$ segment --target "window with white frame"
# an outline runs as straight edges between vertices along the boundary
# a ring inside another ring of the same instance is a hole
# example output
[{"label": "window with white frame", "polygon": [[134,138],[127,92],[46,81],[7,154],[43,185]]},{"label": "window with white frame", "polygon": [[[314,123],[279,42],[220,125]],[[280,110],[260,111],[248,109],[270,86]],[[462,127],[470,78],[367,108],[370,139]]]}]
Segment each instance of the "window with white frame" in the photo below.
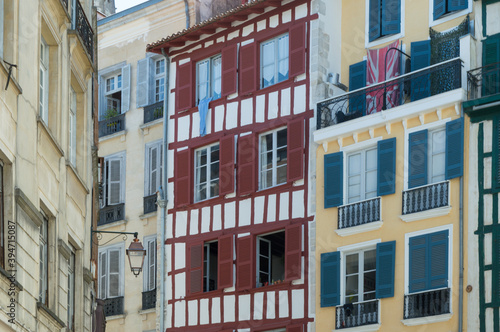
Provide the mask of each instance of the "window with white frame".
[{"label": "window with white frame", "polygon": [[371,42],[379,38],[390,35],[396,34],[401,32],[401,0],[369,0],[369,11],[367,11],[368,19],[368,40]]},{"label": "window with white frame", "polygon": [[103,182],[103,198],[100,206],[106,206],[124,203],[125,199],[125,151],[111,156],[104,157]]},{"label": "window with white frame", "polygon": [[74,330],[75,312],[75,250],[72,246],[70,256],[68,262],[68,278],[67,309],[67,326],[68,330],[72,331]]},{"label": "window with white frame", "polygon": [[72,165],[76,167],[76,139],[77,133],[76,135],[77,127],[76,123],[77,121],[77,106],[76,93],[72,87],[70,89],[70,95],[69,130],[69,159]]},{"label": "window with white frame", "polygon": [[260,287],[270,285],[284,281],[285,273],[285,230],[273,233],[259,236],[256,239],[257,254],[256,266],[257,278],[256,287]]},{"label": "window with white frame", "polygon": [[218,196],[219,194],[219,143],[218,143],[195,150],[195,201],[200,201]]},{"label": "window with white frame", "polygon": [[261,88],[264,88],[271,85],[287,80],[289,76],[289,38],[288,34],[285,34],[262,43],[261,46]]},{"label": "window with white frame", "polygon": [[105,299],[119,297],[123,296],[124,288],[123,276],[124,274],[124,259],[123,255],[124,251],[124,244],[118,244],[99,249],[99,277],[98,281],[99,287],[99,299]]},{"label": "window with white frame", "polygon": [[221,97],[221,71],[222,67],[221,62],[221,56],[220,54],[213,57],[201,61],[196,64],[197,90],[197,103],[206,98],[212,98],[212,101]]},{"label": "window with white frame", "polygon": [[377,147],[373,147],[368,149],[352,153],[347,156],[347,181],[348,203],[351,203],[375,197],[377,196]]},{"label": "window with white frame", "polygon": [[41,119],[48,125],[48,115],[49,77],[48,78],[49,70],[49,46],[41,36],[40,49],[39,77],[39,114]]},{"label": "window with white frame", "polygon": [[376,247],[366,249],[360,250],[353,252],[348,252],[344,253],[344,273],[345,277],[344,298],[344,304],[363,302],[376,299]]},{"label": "window with white frame", "polygon": [[154,84],[155,94],[155,102],[163,101],[164,99],[165,77],[165,59],[157,59],[159,60],[155,60],[155,75],[154,79],[155,85]]},{"label": "window with white frame", "polygon": [[469,5],[469,0],[430,0],[431,2],[430,10],[432,11],[432,16],[434,20],[438,19],[449,14],[463,10],[468,9]]},{"label": "window with white frame", "polygon": [[147,251],[143,265],[144,291],[147,292],[156,289],[156,260],[157,262],[156,255],[156,234],[151,236],[145,237],[144,242],[145,247]]},{"label": "window with white frame", "polygon": [[105,89],[106,109],[106,113],[109,114],[117,115],[121,113],[121,98],[122,78],[122,74],[117,74],[106,78],[105,81]]},{"label": "window with white frame", "polygon": [[146,189],[145,196],[155,195],[162,183],[163,161],[163,145],[161,141],[156,141],[146,145],[146,170],[145,174],[146,178]]},{"label": "window with white frame", "polygon": [[99,73],[99,121],[106,120],[124,113],[128,111],[130,106],[130,71],[131,65],[124,62],[122,62],[101,70]]},{"label": "window with white frame", "polygon": [[429,131],[428,152],[428,183],[435,183],[440,182],[445,180],[445,164],[446,142],[446,131],[444,128],[440,128],[436,130]]},{"label": "window with white frame", "polygon": [[213,241],[204,243],[204,250],[203,259],[204,257],[203,266],[203,292],[207,292],[217,290],[218,272],[218,241]]},{"label": "window with white frame", "polygon": [[46,305],[48,304],[48,261],[48,219],[44,216],[40,227],[39,242],[39,302],[40,302]]},{"label": "window with white frame", "polygon": [[260,159],[259,176],[259,188],[264,189],[281,184],[286,183],[287,179],[287,128],[283,128],[262,134],[259,138]]}]

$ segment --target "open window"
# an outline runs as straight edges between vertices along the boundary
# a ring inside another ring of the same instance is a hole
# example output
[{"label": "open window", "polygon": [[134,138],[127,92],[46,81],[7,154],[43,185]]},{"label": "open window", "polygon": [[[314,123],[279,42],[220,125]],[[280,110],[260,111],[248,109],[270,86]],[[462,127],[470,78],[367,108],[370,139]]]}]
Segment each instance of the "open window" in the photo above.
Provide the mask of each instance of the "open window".
[{"label": "open window", "polygon": [[220,54],[215,56],[201,61],[196,64],[196,80],[197,78],[196,87],[196,97],[197,104],[202,100],[207,98],[211,98],[213,100],[217,99],[221,97],[221,89],[222,61],[221,63],[222,58]]},{"label": "open window", "polygon": [[212,291],[217,289],[218,271],[218,241],[213,241],[204,244],[204,248],[203,257],[204,257],[203,264],[203,292],[207,292]]},{"label": "open window", "polygon": [[289,34],[288,33],[266,41],[261,44],[261,82],[260,86],[263,88],[287,80],[289,76]]},{"label": "open window", "polygon": [[260,189],[264,189],[279,185],[287,182],[287,128],[285,127],[260,135],[259,141],[260,141],[259,150],[260,148],[259,187]]},{"label": "open window", "polygon": [[124,113],[129,110],[130,98],[130,64],[121,63],[107,68],[100,71],[99,76],[99,121],[112,118]]},{"label": "open window", "polygon": [[259,236],[256,237],[257,258],[256,262],[257,278],[256,287],[259,287],[276,284],[283,282],[285,275],[285,231],[280,231],[280,232]]}]

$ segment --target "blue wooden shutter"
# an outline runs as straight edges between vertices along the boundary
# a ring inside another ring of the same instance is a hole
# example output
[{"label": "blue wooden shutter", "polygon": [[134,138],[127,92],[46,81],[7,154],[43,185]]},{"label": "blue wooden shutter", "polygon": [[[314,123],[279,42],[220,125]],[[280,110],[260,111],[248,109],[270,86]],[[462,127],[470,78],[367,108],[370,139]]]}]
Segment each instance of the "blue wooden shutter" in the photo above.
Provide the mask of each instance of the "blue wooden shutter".
[{"label": "blue wooden shutter", "polygon": [[446,180],[462,176],[463,174],[463,118],[459,118],[446,124],[446,137],[445,172],[445,176]]},{"label": "blue wooden shutter", "polygon": [[[424,40],[426,41],[412,42],[411,45],[411,70],[414,71],[430,66],[431,49],[430,40]],[[415,74],[419,76],[411,78],[411,101],[415,101],[430,96],[430,78],[429,74]]]},{"label": "blue wooden shutter", "polygon": [[467,9],[468,5],[468,0],[449,0],[448,5],[448,11],[453,11]]},{"label": "blue wooden shutter", "polygon": [[325,209],[327,208],[339,206],[343,204],[343,152],[339,152],[337,153],[328,154],[324,156],[324,205]]},{"label": "blue wooden shutter", "polygon": [[489,37],[483,41],[483,66],[488,66],[483,73],[482,96],[486,96],[500,92],[500,65],[492,66],[490,65],[500,62],[500,35],[493,37]]},{"label": "blue wooden shutter", "polygon": [[[349,91],[353,91],[365,87],[366,85],[367,61],[365,60],[349,66]],[[364,114],[366,106],[366,94],[363,93],[349,98],[349,113],[357,112],[358,111]]]},{"label": "blue wooden shutter", "polygon": [[395,264],[395,250],[396,244],[395,240],[390,242],[378,243],[376,249],[376,298],[385,298],[394,296],[394,286]]},{"label": "blue wooden shutter", "polygon": [[493,306],[497,307],[500,306],[500,264],[498,264],[500,261],[500,224],[494,224],[492,232],[492,262],[498,262],[492,265],[492,294],[491,299],[492,297]]},{"label": "blue wooden shutter", "polygon": [[381,27],[382,31],[382,35],[386,35],[395,34],[400,32],[401,12],[401,0],[382,0],[382,23]]},{"label": "blue wooden shutter", "polygon": [[427,234],[425,235],[413,237],[409,239],[409,293],[419,292],[427,289],[427,275],[426,270],[428,258]]},{"label": "blue wooden shutter", "polygon": [[321,307],[327,307],[336,306],[340,304],[340,273],[341,269],[340,262],[340,252],[321,253]]},{"label": "blue wooden shutter", "polygon": [[427,159],[428,155],[427,150],[427,138],[428,134],[427,130],[417,132],[409,134],[409,140],[408,181],[408,188],[411,188],[421,186],[427,184]]},{"label": "blue wooden shutter", "polygon": [[427,278],[427,289],[434,289],[446,287],[448,286],[448,230],[438,232],[429,234],[428,235],[428,243],[429,247],[428,251],[427,268],[428,275]]},{"label": "blue wooden shutter", "polygon": [[446,4],[448,0],[434,0],[433,13],[433,19],[435,20],[442,16],[442,15],[446,13]]},{"label": "blue wooden shutter", "polygon": [[493,187],[499,189],[500,189],[500,152],[499,154],[500,148],[500,116],[498,116],[494,119],[493,134],[493,151],[496,151],[496,153],[493,153],[493,167],[492,171]]},{"label": "blue wooden shutter", "polygon": [[380,24],[381,14],[381,0],[370,0],[369,5],[369,40],[370,42],[380,37],[381,35],[381,28]]},{"label": "blue wooden shutter", "polygon": [[391,138],[378,142],[377,175],[377,195],[381,196],[395,193],[395,182],[396,160],[396,138]]}]

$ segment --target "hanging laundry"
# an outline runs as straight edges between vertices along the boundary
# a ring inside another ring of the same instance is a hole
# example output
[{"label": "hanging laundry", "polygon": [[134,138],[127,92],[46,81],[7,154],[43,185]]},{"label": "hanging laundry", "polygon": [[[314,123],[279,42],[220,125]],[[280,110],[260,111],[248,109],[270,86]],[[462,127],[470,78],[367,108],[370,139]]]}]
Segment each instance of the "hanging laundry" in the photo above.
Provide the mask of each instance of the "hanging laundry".
[{"label": "hanging laundry", "polygon": [[198,108],[200,119],[200,136],[202,136],[202,137],[206,135],[206,118],[208,111],[209,102],[213,99],[211,97],[209,98],[205,98],[199,101]]}]

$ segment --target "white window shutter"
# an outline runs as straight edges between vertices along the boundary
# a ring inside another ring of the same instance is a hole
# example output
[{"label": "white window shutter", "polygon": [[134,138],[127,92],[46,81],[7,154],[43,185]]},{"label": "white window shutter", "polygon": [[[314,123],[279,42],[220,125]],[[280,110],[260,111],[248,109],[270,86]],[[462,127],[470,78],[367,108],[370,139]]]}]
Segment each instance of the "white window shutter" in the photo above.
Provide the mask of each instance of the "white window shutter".
[{"label": "white window shutter", "polygon": [[149,149],[150,161],[149,159],[150,171],[149,193],[150,196],[156,192],[158,185],[158,147],[155,145]]},{"label": "white window shutter", "polygon": [[108,293],[109,297],[117,297],[121,295],[120,288],[120,261],[121,257],[119,249],[113,249],[109,251],[109,288]]},{"label": "white window shutter", "polygon": [[121,182],[122,174],[121,176],[122,170],[122,165],[121,167],[122,162],[121,158],[113,158],[108,161],[108,179],[107,177],[108,185],[108,204],[113,205],[118,204],[122,202],[121,196],[122,190],[122,180]]},{"label": "white window shutter", "polygon": [[104,94],[105,84],[105,79],[100,75],[99,74],[98,82],[99,86],[98,90],[98,94],[99,120],[103,120],[106,113],[106,99]]},{"label": "white window shutter", "polygon": [[149,90],[148,92],[149,104],[151,104],[155,102],[155,94],[156,86],[155,82],[156,70],[156,66],[154,58],[148,57],[149,63],[148,61],[149,77]]},{"label": "white window shutter", "polygon": [[128,111],[130,107],[130,72],[131,68],[130,64],[128,64],[123,67],[122,68],[122,84],[121,113],[124,113]]},{"label": "white window shutter", "polygon": [[158,179],[159,177],[158,187],[162,186],[163,184],[163,145],[161,142],[159,145],[159,166],[160,164],[159,170],[159,174]]},{"label": "white window shutter", "polygon": [[136,101],[137,107],[143,107],[148,105],[148,98],[150,87],[149,77],[148,72],[149,68],[148,63],[150,63],[149,58],[145,58],[138,61],[137,66],[137,92]]},{"label": "white window shutter", "polygon": [[148,285],[148,290],[152,290],[156,288],[156,242],[155,240],[151,240],[148,244]]},{"label": "white window shutter", "polygon": [[107,284],[107,252],[100,252],[99,255],[99,280],[98,278],[99,286],[99,299],[103,299],[107,298],[106,288]]}]

